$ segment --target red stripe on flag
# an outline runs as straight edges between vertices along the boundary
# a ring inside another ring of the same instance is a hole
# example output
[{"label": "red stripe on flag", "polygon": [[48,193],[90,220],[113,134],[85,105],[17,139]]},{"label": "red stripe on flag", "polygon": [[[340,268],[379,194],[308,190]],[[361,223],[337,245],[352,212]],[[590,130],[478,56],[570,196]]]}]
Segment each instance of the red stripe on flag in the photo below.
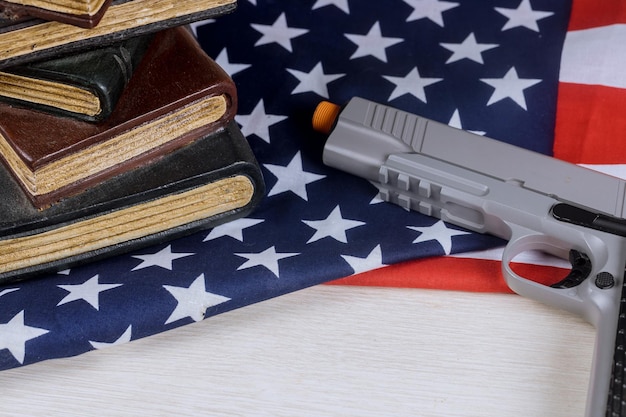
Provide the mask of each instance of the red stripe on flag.
[{"label": "red stripe on flag", "polygon": [[584,85],[568,83],[561,83],[559,87],[554,147],[554,157],[574,163],[601,164],[611,164],[622,163],[626,162],[626,142],[622,139],[626,133],[626,118],[622,115],[626,108],[626,91],[622,89],[596,85]]},{"label": "red stripe on flag", "polygon": [[569,25],[569,30],[578,30],[620,23],[626,23],[626,3],[622,0],[574,0]]},{"label": "red stripe on flag", "polygon": [[[501,274],[501,263],[498,261],[468,258],[441,257],[437,258],[420,259],[397,264],[351,276],[327,284],[332,285],[375,286],[432,289],[477,292],[511,293]],[[526,277],[532,277],[533,281],[548,285],[558,281],[568,273],[565,269],[555,267],[516,263],[511,266],[517,274]]]}]

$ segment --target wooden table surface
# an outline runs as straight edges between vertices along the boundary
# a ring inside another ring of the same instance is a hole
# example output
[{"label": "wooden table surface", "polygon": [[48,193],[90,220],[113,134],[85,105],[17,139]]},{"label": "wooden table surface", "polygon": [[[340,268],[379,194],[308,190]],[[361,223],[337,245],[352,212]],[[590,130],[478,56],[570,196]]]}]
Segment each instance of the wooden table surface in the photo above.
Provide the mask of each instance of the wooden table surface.
[{"label": "wooden table surface", "polygon": [[514,295],[469,293],[408,289],[318,286],[188,325],[166,333],[73,358],[48,361],[0,373],[0,415],[89,416],[392,416],[571,417],[583,414],[595,329],[577,317]]}]

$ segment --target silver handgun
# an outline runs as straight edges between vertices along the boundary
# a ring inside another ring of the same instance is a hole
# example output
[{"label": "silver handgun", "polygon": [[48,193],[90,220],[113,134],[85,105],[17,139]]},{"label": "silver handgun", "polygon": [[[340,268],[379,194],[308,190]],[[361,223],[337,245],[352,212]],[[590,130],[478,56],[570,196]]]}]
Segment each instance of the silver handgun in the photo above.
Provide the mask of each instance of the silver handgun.
[{"label": "silver handgun", "polygon": [[[518,294],[580,315],[595,327],[596,333],[592,370],[586,403],[586,417],[619,416],[626,414],[625,389],[625,363],[626,293],[624,289],[624,272],[626,265],[626,181],[518,147],[474,134],[412,114],[356,97],[342,107],[326,102],[319,103],[314,115],[312,127],[329,135],[324,147],[323,160],[325,164],[367,179],[378,187],[382,199],[473,231],[495,235],[509,241],[503,253],[502,272],[509,287]],[[510,264],[518,254],[532,250],[538,250],[571,261],[572,267],[568,276],[551,286],[540,284],[515,273]]]}]

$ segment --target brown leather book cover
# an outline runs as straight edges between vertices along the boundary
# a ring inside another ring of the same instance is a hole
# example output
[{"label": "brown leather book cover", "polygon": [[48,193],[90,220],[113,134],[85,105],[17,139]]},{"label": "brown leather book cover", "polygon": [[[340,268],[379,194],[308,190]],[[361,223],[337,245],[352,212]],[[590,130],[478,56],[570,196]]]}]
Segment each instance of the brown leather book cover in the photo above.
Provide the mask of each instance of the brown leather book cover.
[{"label": "brown leather book cover", "polygon": [[27,15],[47,20],[56,21],[84,28],[94,28],[100,21],[112,0],[82,0],[78,1],[72,0],[50,1],[52,0],[0,0],[0,9],[6,16],[20,16]]},{"label": "brown leather book cover", "polygon": [[87,29],[59,22],[18,16],[14,18],[0,15],[0,69],[50,58],[112,44],[131,37],[146,34],[219,16],[234,11],[236,7],[236,0],[113,0],[97,26]]},{"label": "brown leather book cover", "polygon": [[96,124],[68,117],[56,116],[30,109],[0,103],[0,155],[36,207],[46,207],[62,198],[78,193],[99,182],[125,171],[134,169],[224,126],[236,113],[236,89],[231,79],[202,49],[186,27],[177,27],[157,33],[110,117]]}]

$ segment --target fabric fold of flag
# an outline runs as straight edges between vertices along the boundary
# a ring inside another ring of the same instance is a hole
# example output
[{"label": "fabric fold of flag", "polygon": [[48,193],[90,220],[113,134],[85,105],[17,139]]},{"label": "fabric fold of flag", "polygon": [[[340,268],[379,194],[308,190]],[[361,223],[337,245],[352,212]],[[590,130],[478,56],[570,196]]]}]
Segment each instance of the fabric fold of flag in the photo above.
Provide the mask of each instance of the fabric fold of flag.
[{"label": "fabric fold of flag", "polygon": [[[233,77],[239,95],[237,120],[262,169],[268,194],[252,215],[191,236],[28,281],[0,287],[0,370],[76,354],[141,338],[306,287],[347,277],[354,284],[362,272],[371,285],[421,286],[479,291],[505,291],[492,260],[473,261],[459,254],[501,247],[501,239],[467,232],[456,227],[377,200],[375,188],[366,181],[324,166],[320,158],[324,137],[312,130],[310,117],[321,99],[341,104],[356,95],[546,154],[552,153],[561,57],[570,15],[570,0],[459,1],[447,0],[394,0],[382,1],[324,0],[240,0],[235,13],[192,26],[204,50]],[[433,265],[449,260],[455,268],[446,272]]]}]

